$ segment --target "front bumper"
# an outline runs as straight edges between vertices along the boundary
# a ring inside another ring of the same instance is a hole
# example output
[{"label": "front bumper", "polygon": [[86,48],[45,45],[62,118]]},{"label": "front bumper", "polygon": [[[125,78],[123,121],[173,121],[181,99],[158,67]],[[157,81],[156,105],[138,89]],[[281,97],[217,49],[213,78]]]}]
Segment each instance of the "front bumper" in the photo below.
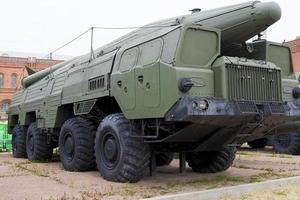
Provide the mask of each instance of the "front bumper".
[{"label": "front bumper", "polygon": [[[223,100],[219,99],[192,97],[185,96],[180,99],[172,108],[165,117],[166,121],[172,121],[191,122],[200,124],[221,126],[224,125],[241,123],[254,122],[258,119],[255,118],[259,117],[259,112],[256,107],[250,102],[227,102]],[[207,109],[202,109],[198,106],[201,101],[206,101],[208,105]]]},{"label": "front bumper", "polygon": [[[250,123],[262,123],[266,125],[278,125],[287,121],[296,121],[300,120],[300,101],[288,102],[264,102],[261,104],[257,104],[253,101],[227,101],[223,99],[209,98],[193,97],[185,96],[180,99],[165,116],[165,120],[168,121],[189,122],[206,125],[223,126],[235,126]],[[198,106],[203,100],[207,102],[208,106],[206,109],[202,109]]]},{"label": "front bumper", "polygon": [[[185,122],[175,133],[159,141],[161,142],[168,143],[174,142],[183,143],[183,142],[196,143],[197,147],[192,151],[209,150],[214,150],[226,145],[238,145],[257,138],[262,138],[266,136],[274,134],[276,128],[288,121],[300,121],[300,102],[265,102],[261,104],[257,104],[253,101],[228,101],[220,99],[211,98],[191,97],[185,96],[180,99],[170,110],[165,117],[165,121],[176,122]],[[207,109],[202,109],[198,106],[203,100],[207,101],[208,105]]]}]

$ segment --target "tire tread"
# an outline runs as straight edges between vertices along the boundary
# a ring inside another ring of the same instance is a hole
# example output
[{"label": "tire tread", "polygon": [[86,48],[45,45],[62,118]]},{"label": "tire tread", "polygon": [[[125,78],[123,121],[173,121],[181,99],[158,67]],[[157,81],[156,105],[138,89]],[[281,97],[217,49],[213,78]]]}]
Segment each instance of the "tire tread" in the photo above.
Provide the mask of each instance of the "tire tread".
[{"label": "tire tread", "polygon": [[227,147],[229,148],[224,148],[218,152],[214,152],[214,156],[209,160],[207,160],[203,162],[200,160],[203,154],[204,153],[209,153],[209,152],[192,153],[188,153],[186,160],[187,160],[188,164],[192,169],[194,172],[205,173],[215,173],[227,170],[232,164],[235,158],[236,148],[232,147]]}]

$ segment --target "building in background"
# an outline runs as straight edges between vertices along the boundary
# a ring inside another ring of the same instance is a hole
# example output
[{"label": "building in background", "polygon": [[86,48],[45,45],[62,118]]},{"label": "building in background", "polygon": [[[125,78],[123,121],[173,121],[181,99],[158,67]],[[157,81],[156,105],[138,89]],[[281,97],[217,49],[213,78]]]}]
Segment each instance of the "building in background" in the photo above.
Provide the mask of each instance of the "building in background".
[{"label": "building in background", "polygon": [[293,57],[293,62],[294,68],[296,72],[300,72],[300,36],[298,37],[294,40],[290,41],[289,44],[291,45]]},{"label": "building in background", "polygon": [[40,59],[33,57],[26,57],[28,58],[20,57],[12,57],[5,55],[0,56],[0,120],[7,119],[6,112],[10,103],[13,95],[18,89],[22,87],[21,85],[21,81],[24,77],[28,75],[25,66],[29,67],[36,71],[42,70],[55,64],[62,62],[64,60],[58,60]]}]

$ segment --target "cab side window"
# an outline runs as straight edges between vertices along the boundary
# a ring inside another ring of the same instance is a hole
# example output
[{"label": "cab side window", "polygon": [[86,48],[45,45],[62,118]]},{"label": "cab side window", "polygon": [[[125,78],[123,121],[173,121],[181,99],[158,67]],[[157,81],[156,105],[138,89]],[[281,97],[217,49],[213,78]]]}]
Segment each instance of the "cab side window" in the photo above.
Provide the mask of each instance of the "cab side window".
[{"label": "cab side window", "polygon": [[139,51],[138,47],[134,47],[134,48],[129,49],[125,51],[122,55],[120,62],[119,69],[122,72],[127,71],[134,67],[136,65]]},{"label": "cab side window", "polygon": [[147,65],[152,64],[156,62],[157,62],[161,55],[161,51],[162,49],[163,43],[162,39],[156,39],[139,46],[141,47],[140,64],[143,65]]},{"label": "cab side window", "polygon": [[175,56],[178,43],[180,35],[180,29],[177,29],[173,31],[164,36],[163,39],[164,43],[162,55],[161,57],[162,61],[169,64],[173,62]]}]

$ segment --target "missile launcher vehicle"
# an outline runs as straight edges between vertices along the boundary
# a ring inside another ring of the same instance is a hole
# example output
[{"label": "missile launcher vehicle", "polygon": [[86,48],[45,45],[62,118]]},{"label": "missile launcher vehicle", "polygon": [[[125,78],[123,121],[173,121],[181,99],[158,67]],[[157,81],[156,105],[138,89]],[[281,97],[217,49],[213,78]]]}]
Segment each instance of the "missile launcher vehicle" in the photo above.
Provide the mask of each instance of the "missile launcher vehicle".
[{"label": "missile launcher vehicle", "polygon": [[195,10],[193,13],[152,23],[138,29],[88,54],[84,55],[35,73],[23,79],[23,89],[15,94],[8,112],[10,129],[13,135],[13,156],[18,157],[26,157],[30,160],[51,160],[53,148],[59,147],[61,161],[65,169],[71,171],[86,171],[97,167],[101,175],[107,180],[119,182],[135,182],[140,180],[149,166],[170,164],[174,152],[180,152],[181,164],[187,162],[194,172],[211,173],[223,171],[230,167],[235,157],[236,147],[245,142],[276,134],[278,128],[288,122],[300,120],[299,93],[298,82],[293,74],[290,49],[282,44],[271,43],[261,39],[248,43],[249,39],[258,36],[281,17],[281,9],[275,2],[264,3],[256,1],[205,11]]}]

